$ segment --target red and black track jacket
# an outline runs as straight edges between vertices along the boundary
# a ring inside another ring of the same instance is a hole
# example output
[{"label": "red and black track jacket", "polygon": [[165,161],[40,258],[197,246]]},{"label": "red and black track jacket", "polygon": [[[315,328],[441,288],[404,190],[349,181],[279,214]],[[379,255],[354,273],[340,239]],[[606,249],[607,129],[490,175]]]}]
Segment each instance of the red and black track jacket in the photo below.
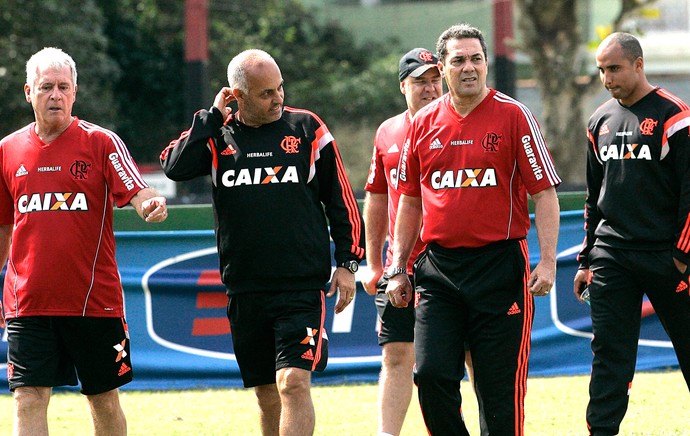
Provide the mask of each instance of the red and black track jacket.
[{"label": "red and black track jacket", "polygon": [[352,260],[360,261],[364,254],[364,236],[362,219],[333,137],[324,123],[310,111],[285,107],[281,119],[255,128],[244,125],[231,115],[224,122],[219,109],[201,110],[195,114],[191,127],[161,153],[161,163],[166,175],[172,180],[181,181],[205,175],[211,175],[217,241],[222,279],[228,290],[228,294],[288,290],[322,289],[331,276],[330,234],[335,244],[334,256],[337,263]]},{"label": "red and black track jacket", "polygon": [[660,88],[657,88],[630,107],[622,106],[616,99],[611,99],[595,111],[588,123],[587,196],[585,210],[585,222],[586,238],[578,259],[582,268],[589,267],[587,256],[594,245],[639,250],[673,250],[673,256],[684,263],[690,262],[690,140],[689,132],[690,114],[689,106],[675,96]]}]

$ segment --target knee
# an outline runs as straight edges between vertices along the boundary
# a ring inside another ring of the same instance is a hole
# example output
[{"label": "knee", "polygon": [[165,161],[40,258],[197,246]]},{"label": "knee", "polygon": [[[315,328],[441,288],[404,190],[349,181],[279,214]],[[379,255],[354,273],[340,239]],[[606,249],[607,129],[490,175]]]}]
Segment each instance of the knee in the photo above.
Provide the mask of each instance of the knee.
[{"label": "knee", "polygon": [[382,358],[383,360],[382,364],[386,368],[392,370],[400,370],[411,371],[414,364],[414,347],[412,343],[388,343],[383,348]]},{"label": "knee", "polygon": [[90,407],[94,416],[109,417],[114,416],[118,417],[123,414],[119,399],[119,393],[117,390],[113,390],[100,394],[86,395]]},{"label": "knee", "polygon": [[258,386],[254,388],[258,403],[261,408],[272,407],[279,406],[281,401],[275,384],[270,385],[264,385]]},{"label": "knee", "polygon": [[415,385],[419,387],[431,384],[435,384],[438,380],[437,376],[433,374],[433,372],[415,370],[413,374],[413,380]]},{"label": "knee", "polygon": [[278,371],[277,384],[278,390],[281,396],[288,395],[308,395],[310,390],[310,372],[306,370],[297,368],[285,368]]},{"label": "knee", "polygon": [[415,384],[419,387],[428,386],[428,387],[435,386],[443,386],[457,381],[459,383],[460,377],[456,380],[448,375],[446,368],[441,368],[430,365],[416,365],[414,371],[413,376]]},{"label": "knee", "polygon": [[34,387],[20,387],[15,389],[14,396],[15,407],[18,414],[33,413],[39,412],[48,410],[47,409],[50,398],[50,388]]}]

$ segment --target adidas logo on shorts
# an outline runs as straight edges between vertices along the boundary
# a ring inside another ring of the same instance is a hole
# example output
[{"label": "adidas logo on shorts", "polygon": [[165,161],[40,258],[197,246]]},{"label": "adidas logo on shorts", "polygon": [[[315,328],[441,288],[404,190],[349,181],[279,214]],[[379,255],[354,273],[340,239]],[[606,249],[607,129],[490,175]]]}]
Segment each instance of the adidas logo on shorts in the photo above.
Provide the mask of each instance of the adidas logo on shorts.
[{"label": "adidas logo on shorts", "polygon": [[313,361],[314,360],[314,356],[312,350],[310,349],[309,348],[306,352],[301,355],[301,358],[307,360]]},{"label": "adidas logo on shorts", "polygon": [[127,373],[131,371],[131,367],[128,366],[123,362],[118,372],[118,376],[122,376]]}]

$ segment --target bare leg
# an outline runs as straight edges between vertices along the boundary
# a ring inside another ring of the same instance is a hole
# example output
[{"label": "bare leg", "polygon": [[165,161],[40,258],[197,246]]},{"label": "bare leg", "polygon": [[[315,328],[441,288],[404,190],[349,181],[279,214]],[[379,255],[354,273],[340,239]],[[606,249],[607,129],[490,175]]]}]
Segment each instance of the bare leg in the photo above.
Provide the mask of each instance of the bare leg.
[{"label": "bare leg", "polygon": [[94,427],[94,434],[97,436],[123,436],[127,434],[127,422],[119,401],[119,393],[117,389],[115,389],[99,394],[86,396],[90,406]]},{"label": "bare leg", "polygon": [[474,370],[470,351],[466,348],[465,355],[465,365],[466,371],[470,385],[474,388]]},{"label": "bare leg", "polygon": [[414,344],[410,342],[391,342],[383,345],[383,357],[379,383],[379,434],[399,435],[411,400],[413,388]]},{"label": "bare leg", "polygon": [[282,411],[280,419],[280,436],[307,436],[313,434],[315,426],[315,414],[310,391],[311,377],[311,373],[307,370],[296,368],[284,368],[277,371],[277,383],[282,405]]},{"label": "bare leg", "polygon": [[263,385],[255,387],[255,393],[257,397],[260,410],[260,419],[262,435],[267,436],[278,436],[279,434],[281,411],[281,400],[275,383],[268,385]]},{"label": "bare leg", "polygon": [[20,387],[15,389],[14,394],[14,436],[47,436],[48,432],[47,411],[51,393],[51,387]]}]

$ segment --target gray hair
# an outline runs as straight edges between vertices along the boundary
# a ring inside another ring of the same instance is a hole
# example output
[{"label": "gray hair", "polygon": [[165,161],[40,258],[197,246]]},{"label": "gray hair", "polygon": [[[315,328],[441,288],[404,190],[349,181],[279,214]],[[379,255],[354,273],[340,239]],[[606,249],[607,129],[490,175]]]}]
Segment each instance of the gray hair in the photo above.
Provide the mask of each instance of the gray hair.
[{"label": "gray hair", "polygon": [[437,54],[439,61],[443,63],[448,53],[447,44],[448,40],[455,39],[464,39],[468,38],[473,39],[478,39],[482,48],[485,60],[488,60],[486,41],[481,31],[467,23],[462,23],[451,26],[440,35],[436,45]]},{"label": "gray hair", "polygon": [[73,84],[76,88],[77,82],[77,72],[76,65],[72,57],[58,48],[52,47],[46,47],[31,56],[26,65],[26,83],[32,90],[39,68],[53,68],[60,69],[66,67],[70,68],[72,75]]},{"label": "gray hair", "polygon": [[271,55],[264,51],[259,49],[248,49],[238,54],[232,59],[228,65],[227,72],[229,86],[232,88],[236,88],[245,93],[249,92],[246,72],[247,66],[257,61],[264,60],[270,60],[276,62]]}]

